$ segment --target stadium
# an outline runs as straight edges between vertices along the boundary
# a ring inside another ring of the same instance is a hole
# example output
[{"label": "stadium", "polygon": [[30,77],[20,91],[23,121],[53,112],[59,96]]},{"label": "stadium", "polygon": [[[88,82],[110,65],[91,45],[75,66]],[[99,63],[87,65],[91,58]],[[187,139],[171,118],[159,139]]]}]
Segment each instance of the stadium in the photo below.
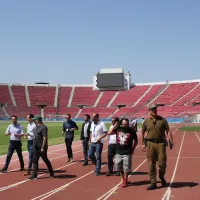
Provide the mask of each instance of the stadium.
[{"label": "stadium", "polygon": [[146,1],[134,0],[125,1],[117,0],[76,0],[52,1],[47,0],[29,1],[9,1],[3,0],[0,5],[0,116],[0,200],[162,200],[200,200],[200,55],[200,28],[199,24],[200,14],[200,1]]},{"label": "stadium", "polygon": [[[193,195],[193,199],[199,199],[198,192],[198,181],[197,174],[200,155],[199,147],[200,137],[199,133],[200,111],[199,100],[200,102],[200,80],[173,81],[169,81],[146,83],[135,83],[131,82],[131,76],[130,72],[126,73],[122,68],[113,68],[109,69],[101,69],[93,78],[93,84],[89,85],[73,85],[55,84],[40,82],[30,84],[0,83],[0,101],[1,105],[0,114],[1,132],[4,132],[9,123],[12,115],[17,115],[21,124],[26,128],[27,124],[26,119],[27,114],[41,115],[44,119],[44,123],[48,126],[49,132],[49,149],[48,154],[55,170],[56,176],[54,180],[47,180],[48,175],[44,163],[40,161],[41,170],[38,177],[41,182],[36,183],[29,183],[20,172],[16,173],[19,170],[17,154],[14,154],[7,174],[0,173],[5,178],[0,187],[1,199],[10,199],[13,193],[21,199],[94,199],[102,200],[105,199],[133,199],[133,194],[139,198],[146,199],[159,199],[166,200],[176,196],[176,199],[190,199],[190,197],[186,198],[186,191],[188,196]],[[83,158],[82,145],[80,141],[80,131],[83,120],[83,115],[88,114],[99,113],[101,120],[105,122],[108,129],[109,128],[112,116],[127,117],[131,119],[136,116],[139,128],[138,135],[140,141],[141,131],[141,122],[149,116],[149,105],[156,104],[158,107],[158,113],[166,118],[170,124],[170,128],[174,136],[175,144],[173,151],[168,151],[168,169],[166,178],[170,183],[165,187],[161,188],[153,193],[147,193],[145,188],[148,183],[147,162],[146,156],[140,149],[140,144],[136,147],[136,152],[133,156],[133,170],[129,179],[130,183],[126,189],[126,191],[121,188],[118,177],[105,178],[107,162],[107,150],[106,145],[102,154],[103,160],[101,176],[98,180],[98,184],[93,184],[96,182],[92,165],[85,168],[82,167]],[[65,164],[66,156],[66,149],[63,140],[60,140],[61,127],[66,113],[71,113],[73,120],[77,122],[79,130],[75,132],[75,141],[73,144],[73,151],[75,155],[75,161],[69,164]],[[7,151],[8,139],[2,135],[0,151],[2,155],[0,159],[3,166]],[[25,165],[28,161],[27,143],[24,139],[22,142],[24,153]],[[25,188],[28,187],[34,187],[34,194],[29,192],[23,192],[23,196],[20,195],[18,188]],[[194,172],[190,178],[187,174],[188,169]],[[180,194],[179,190],[180,188],[184,188]],[[185,173],[186,180],[182,178]],[[102,185],[100,189],[98,185]],[[14,176],[15,181],[12,181]]]},{"label": "stadium", "polygon": [[160,105],[159,110],[160,115],[165,117],[172,122],[181,122],[190,115],[192,122],[200,122],[198,115],[200,112],[200,107],[197,102],[200,102],[200,80],[154,82],[150,83],[131,83],[131,73],[125,73],[123,69],[119,68],[120,69],[102,69],[102,73],[98,71],[98,76],[93,77],[94,82],[90,85],[64,85],[47,83],[23,84],[13,84],[15,83],[6,84],[0,83],[0,91],[1,95],[0,100],[1,107],[0,114],[0,119],[3,120],[9,119],[11,115],[17,113],[18,117],[22,119],[26,117],[27,113],[35,113],[35,115],[41,115],[47,120],[63,120],[63,116],[66,112],[71,114],[75,120],[81,120],[86,112],[91,115],[93,113],[98,112],[103,120],[109,119],[114,115],[121,116],[134,117],[141,119],[148,116],[148,106],[151,104],[156,104]]}]

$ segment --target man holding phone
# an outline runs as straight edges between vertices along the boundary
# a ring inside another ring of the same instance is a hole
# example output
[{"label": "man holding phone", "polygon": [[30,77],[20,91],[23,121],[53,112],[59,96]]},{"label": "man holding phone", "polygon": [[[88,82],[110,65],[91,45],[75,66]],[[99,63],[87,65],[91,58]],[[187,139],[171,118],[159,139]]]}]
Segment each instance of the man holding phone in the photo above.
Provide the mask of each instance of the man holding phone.
[{"label": "man holding phone", "polygon": [[78,126],[77,126],[76,122],[71,119],[71,115],[72,114],[68,113],[66,115],[66,120],[63,124],[63,128],[62,133],[60,139],[64,136],[65,133],[65,140],[66,148],[68,156],[68,158],[67,162],[73,162],[73,156],[72,147],[72,143],[74,139],[74,131],[77,130],[78,130]]},{"label": "man holding phone", "polygon": [[[114,165],[113,161],[115,154],[116,156],[117,145],[117,141],[116,134],[112,135],[110,135],[112,134],[108,135],[108,156],[107,154],[108,160],[108,174],[107,172],[106,176],[111,176],[109,175],[113,174],[113,163]],[[119,125],[119,118],[117,117],[112,117],[112,124],[109,129],[109,130],[113,129],[114,126],[117,122]],[[118,176],[121,174],[117,171],[115,175]]]}]

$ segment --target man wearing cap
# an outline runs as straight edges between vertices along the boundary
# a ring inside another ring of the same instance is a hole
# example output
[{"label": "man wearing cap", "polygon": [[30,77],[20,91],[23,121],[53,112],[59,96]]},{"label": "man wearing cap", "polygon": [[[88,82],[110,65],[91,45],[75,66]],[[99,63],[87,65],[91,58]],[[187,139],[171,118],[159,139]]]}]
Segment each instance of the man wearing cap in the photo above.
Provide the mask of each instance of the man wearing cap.
[{"label": "man wearing cap", "polygon": [[36,116],[36,117],[32,119],[34,120],[36,125],[36,129],[35,136],[33,142],[33,173],[31,177],[28,178],[31,180],[37,179],[38,165],[39,157],[40,159],[40,156],[47,166],[50,173],[50,178],[53,178],[54,176],[54,172],[51,163],[48,158],[47,156],[48,144],[48,128],[43,124],[41,116]]},{"label": "man wearing cap", "polygon": [[6,130],[5,135],[6,136],[10,136],[9,146],[8,149],[8,153],[4,167],[1,170],[2,173],[7,172],[7,169],[11,160],[13,154],[16,149],[17,154],[19,158],[20,164],[20,171],[25,171],[24,166],[24,162],[22,152],[22,148],[21,137],[24,136],[23,129],[22,125],[18,123],[17,122],[17,116],[13,115],[11,118],[12,120],[12,124],[10,124]]},{"label": "man wearing cap", "polygon": [[[146,189],[148,190],[152,190],[157,188],[156,181],[156,162],[158,162],[159,170],[159,177],[161,181],[162,186],[166,186],[166,181],[164,177],[166,170],[167,155],[166,154],[166,145],[167,147],[165,132],[166,132],[169,139],[170,146],[171,150],[173,146],[173,139],[172,135],[170,130],[169,132],[169,127],[168,123],[166,119],[158,115],[157,114],[157,105],[151,105],[149,108],[150,113],[150,117],[146,119],[143,123],[142,128],[142,138],[141,142],[142,146],[142,150],[145,151],[147,150],[147,157],[149,165],[150,173],[150,179],[151,185]],[[147,132],[145,140],[144,138],[144,134]]]}]

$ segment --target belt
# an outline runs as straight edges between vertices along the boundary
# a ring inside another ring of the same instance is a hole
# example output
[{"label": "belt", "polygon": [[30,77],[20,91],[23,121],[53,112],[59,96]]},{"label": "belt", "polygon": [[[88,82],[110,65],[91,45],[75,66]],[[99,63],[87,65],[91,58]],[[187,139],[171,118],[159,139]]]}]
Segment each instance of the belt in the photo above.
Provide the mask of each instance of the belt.
[{"label": "belt", "polygon": [[163,140],[151,139],[146,139],[147,141],[155,143],[164,143],[164,141]]}]

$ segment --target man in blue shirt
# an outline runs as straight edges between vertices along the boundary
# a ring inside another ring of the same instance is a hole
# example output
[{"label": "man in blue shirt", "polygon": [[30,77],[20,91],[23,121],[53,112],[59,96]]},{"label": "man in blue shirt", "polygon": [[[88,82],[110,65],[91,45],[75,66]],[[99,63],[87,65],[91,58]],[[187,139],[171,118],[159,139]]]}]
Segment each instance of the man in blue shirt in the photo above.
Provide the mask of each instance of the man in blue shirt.
[{"label": "man in blue shirt", "polygon": [[78,130],[78,126],[77,126],[76,122],[72,121],[71,118],[71,114],[67,113],[69,114],[66,114],[66,120],[63,124],[63,130],[61,136],[63,137],[64,133],[65,135],[65,140],[68,157],[68,161],[66,162],[73,162],[72,144],[72,143],[74,139],[74,131],[77,130]]},{"label": "man in blue shirt", "polygon": [[10,124],[6,130],[5,135],[6,136],[10,136],[10,140],[9,145],[8,152],[5,165],[4,166],[1,170],[2,173],[7,172],[7,169],[11,160],[13,154],[16,149],[17,154],[19,158],[20,164],[20,171],[25,171],[24,166],[24,162],[22,152],[22,148],[21,137],[25,135],[23,133],[23,129],[22,125],[17,123],[17,116],[13,115],[11,118],[12,120],[12,124]]}]

